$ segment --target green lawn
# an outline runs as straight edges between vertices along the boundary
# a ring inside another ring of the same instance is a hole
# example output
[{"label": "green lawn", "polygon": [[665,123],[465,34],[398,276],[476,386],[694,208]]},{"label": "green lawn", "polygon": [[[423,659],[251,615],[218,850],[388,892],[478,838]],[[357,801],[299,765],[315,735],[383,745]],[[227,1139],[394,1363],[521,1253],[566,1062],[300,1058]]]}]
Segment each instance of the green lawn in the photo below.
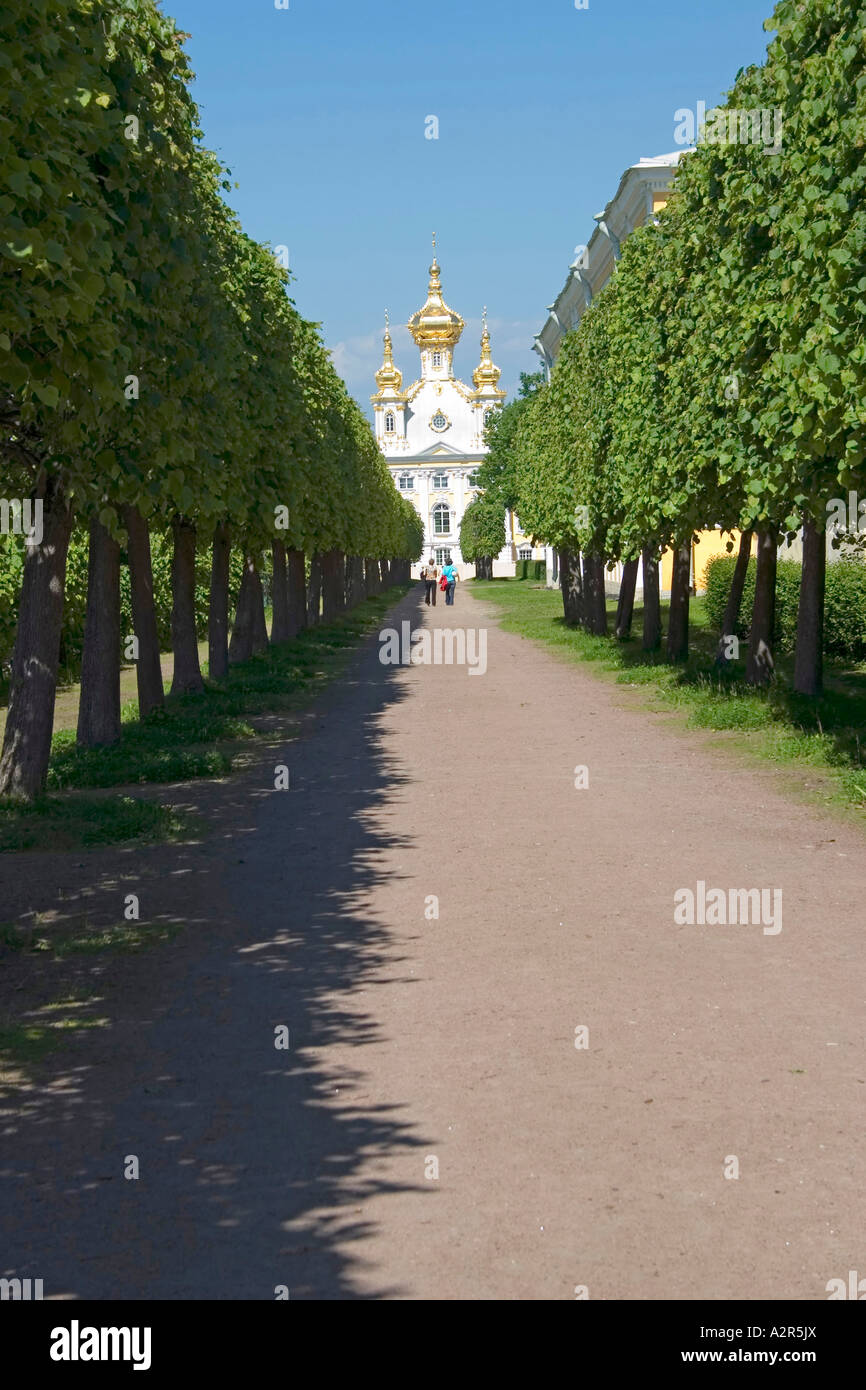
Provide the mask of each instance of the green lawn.
[{"label": "green lawn", "polygon": [[[496,603],[501,610],[503,628],[550,647],[567,660],[586,662],[598,673],[620,685],[642,688],[653,705],[680,714],[688,727],[717,731],[731,747],[801,773],[811,792],[826,802],[866,812],[866,666],[828,664],[825,672],[826,694],[816,702],[794,694],[790,688],[791,656],[781,657],[775,682],[764,692],[745,684],[743,659],[721,671],[714,663],[718,635],[710,629],[702,598],[690,601],[690,661],[674,667],[667,664],[662,653],[648,655],[641,650],[642,608],[636,604],[632,640],[622,643],[565,627],[560,594],[521,580],[472,581],[471,593]],[[607,605],[613,615],[616,602]],[[668,612],[663,604],[663,623]]]}]

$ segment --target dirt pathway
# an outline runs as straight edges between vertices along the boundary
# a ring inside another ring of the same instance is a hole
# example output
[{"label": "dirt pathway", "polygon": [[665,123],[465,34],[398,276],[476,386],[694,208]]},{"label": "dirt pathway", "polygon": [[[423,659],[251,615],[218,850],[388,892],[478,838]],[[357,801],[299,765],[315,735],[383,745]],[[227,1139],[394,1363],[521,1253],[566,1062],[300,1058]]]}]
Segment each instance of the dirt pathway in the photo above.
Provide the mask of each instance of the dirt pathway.
[{"label": "dirt pathway", "polygon": [[[736,768],[642,711],[617,707],[609,687],[495,625],[492,608],[460,589],[454,609],[425,610],[413,592],[393,618],[488,629],[487,672],[477,677],[460,666],[383,667],[374,642],[323,700],[306,734],[252,773],[209,791],[213,837],[188,851],[139,851],[133,862],[153,906],[197,921],[183,945],[136,960],[136,984],[107,1029],[67,1058],[54,1081],[0,1114],[3,1246],[0,1273],[44,1278],[46,1297],[271,1299],[280,1284],[295,1298],[572,1298],[584,1286],[592,1299],[826,1299],[826,1281],[864,1267],[864,844],[859,834],[781,798],[767,777]],[[677,925],[673,895],[696,886],[782,889],[782,927]],[[116,895],[132,869],[79,855],[79,876]],[[271,790],[277,761],[290,766],[290,790]],[[275,1028],[289,1028],[290,1050],[275,1049]],[[139,1180],[123,1178],[127,1155],[139,1160]],[[576,766],[588,768],[588,788],[575,788]]]}]

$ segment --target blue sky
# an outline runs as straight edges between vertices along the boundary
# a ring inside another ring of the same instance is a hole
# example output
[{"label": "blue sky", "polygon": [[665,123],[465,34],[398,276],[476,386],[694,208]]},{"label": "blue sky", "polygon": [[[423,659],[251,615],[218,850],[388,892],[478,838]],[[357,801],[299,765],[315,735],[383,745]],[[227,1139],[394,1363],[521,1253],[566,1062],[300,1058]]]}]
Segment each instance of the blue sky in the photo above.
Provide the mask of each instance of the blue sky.
[{"label": "blue sky", "polygon": [[[503,370],[501,386],[513,391],[521,371],[538,367],[530,346],[565,278],[575,245],[589,242],[593,217],[614,194],[623,170],[639,158],[673,151],[674,111],[719,100],[742,66],[763,60],[769,36],[762,27],[773,0],[589,0],[588,10],[563,0],[289,0],[289,9],[277,10],[273,0],[167,0],[164,7],[191,36],[188,41],[206,141],[227,163],[239,185],[230,198],[250,236],[289,248],[294,297],[302,314],[321,323],[336,365],[365,409],[380,359],[384,309],[392,313],[396,359],[407,383],[417,377],[418,353],[402,325],[425,299],[432,233],[437,232],[445,298],[468,323],[454,360],[457,374],[467,379],[477,362],[482,305],[488,305],[494,359]],[[425,139],[426,117],[439,117],[439,139]]]}]

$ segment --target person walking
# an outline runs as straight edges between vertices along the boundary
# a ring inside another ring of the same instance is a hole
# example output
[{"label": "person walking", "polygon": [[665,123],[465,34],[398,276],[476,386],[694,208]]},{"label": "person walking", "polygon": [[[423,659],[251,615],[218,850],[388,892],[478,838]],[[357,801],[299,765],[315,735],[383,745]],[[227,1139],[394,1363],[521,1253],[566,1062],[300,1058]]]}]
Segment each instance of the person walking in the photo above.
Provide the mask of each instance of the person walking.
[{"label": "person walking", "polygon": [[446,605],[453,606],[455,586],[459,580],[459,575],[453,561],[449,561],[443,568],[443,576],[446,581]]},{"label": "person walking", "polygon": [[421,576],[425,584],[425,604],[435,606],[439,573],[433,557],[431,555],[429,564],[422,571]]}]

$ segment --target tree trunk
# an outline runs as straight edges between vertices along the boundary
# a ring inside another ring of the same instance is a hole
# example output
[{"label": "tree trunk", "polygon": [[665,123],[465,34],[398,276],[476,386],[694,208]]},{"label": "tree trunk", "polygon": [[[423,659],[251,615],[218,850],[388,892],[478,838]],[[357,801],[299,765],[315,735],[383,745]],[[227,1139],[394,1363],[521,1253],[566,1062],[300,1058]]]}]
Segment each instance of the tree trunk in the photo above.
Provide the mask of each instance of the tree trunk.
[{"label": "tree trunk", "polygon": [[564,620],[567,626],[576,626],[581,624],[583,619],[583,589],[579,554],[563,550],[559,552],[559,576],[563,607]]},{"label": "tree trunk", "polygon": [[317,625],[320,621],[320,617],[322,590],[322,556],[320,552],[314,552],[311,558],[311,564],[308,591],[307,608],[307,622],[309,626]]},{"label": "tree trunk", "polygon": [[343,554],[337,550],[332,550],[322,555],[322,579],[323,621],[327,624],[333,623],[343,611],[345,590],[345,564]]},{"label": "tree trunk", "polygon": [[777,532],[775,527],[763,527],[758,530],[756,583],[746,671],[747,683],[757,686],[767,685],[774,675],[773,647],[775,623],[777,558]]},{"label": "tree trunk", "polygon": [[692,543],[691,536],[674,548],[666,655],[670,662],[687,661],[689,653],[689,608],[692,552]]},{"label": "tree trunk", "polygon": [[631,634],[637,575],[639,562],[636,558],[624,563],[618,601],[615,630],[616,636],[619,640],[626,640],[630,638]]},{"label": "tree trunk", "polygon": [[584,553],[583,560],[583,584],[586,628],[593,635],[606,636],[608,631],[605,586],[605,570],[603,558],[595,555]]},{"label": "tree trunk", "polygon": [[251,582],[251,609],[252,651],[254,655],[267,651],[269,647],[269,640],[266,619],[263,582],[256,561],[252,559],[253,572]]},{"label": "tree trunk", "polygon": [[139,716],[144,719],[151,711],[164,706],[164,691],[161,668],[160,648],[154,596],[150,538],[147,522],[136,508],[127,506],[124,515],[128,539],[127,548],[134,633],[138,641],[138,658],[136,664]]},{"label": "tree trunk", "polygon": [[823,692],[823,657],[824,609],[826,578],[826,534],[823,527],[818,527],[811,518],[804,518],[803,535],[803,561],[798,611],[795,659],[794,690],[802,694],[818,698]]},{"label": "tree trunk", "polygon": [[301,630],[307,626],[305,559],[303,550],[290,549],[287,553],[287,587],[288,631],[290,639],[296,637]]},{"label": "tree trunk", "polygon": [[390,562],[386,559],[382,559],[380,563],[381,564],[382,588],[386,590],[391,587],[392,582],[390,570]]},{"label": "tree trunk", "polygon": [[222,680],[227,677],[229,662],[228,631],[231,542],[229,524],[221,522],[215,527],[212,546],[212,560],[209,607],[209,675],[211,679]]},{"label": "tree trunk", "polygon": [[121,736],[120,701],[120,549],[118,543],[97,519],[90,522],[87,597],[77,730],[77,743],[85,748],[115,744]]},{"label": "tree trunk", "polygon": [[271,643],[281,643],[287,641],[291,635],[290,628],[286,549],[282,541],[274,539],[272,546],[273,577]]},{"label": "tree trunk", "polygon": [[73,517],[61,484],[55,477],[41,479],[37,497],[43,503],[43,535],[40,545],[26,546],[16,634],[12,662],[8,710],[0,762],[0,795],[31,801],[44,792],[51,747],[62,620],[67,556]]},{"label": "tree trunk", "polygon": [[716,659],[716,664],[723,664],[732,658],[728,654],[730,646],[728,639],[736,636],[738,627],[743,594],[751,552],[753,531],[749,529],[741,534],[737,560],[723,618],[721,634]]},{"label": "tree trunk", "polygon": [[250,557],[245,556],[242,577],[237,600],[235,616],[228,653],[229,664],[233,665],[249,660],[253,653],[254,629],[254,611],[255,565]]},{"label": "tree trunk", "polygon": [[196,557],[196,527],[183,517],[175,516],[172,521],[173,543],[172,573],[172,643],[174,658],[174,671],[171,689],[172,695],[201,692],[204,688],[198,654],[195,605]]},{"label": "tree trunk", "polygon": [[347,607],[353,608],[363,601],[365,597],[365,589],[363,560],[355,555],[347,558],[346,579],[346,599]]},{"label": "tree trunk", "polygon": [[643,625],[642,650],[650,652],[657,651],[661,643],[661,617],[659,571],[659,562],[657,552],[648,546],[642,549],[643,588]]}]

